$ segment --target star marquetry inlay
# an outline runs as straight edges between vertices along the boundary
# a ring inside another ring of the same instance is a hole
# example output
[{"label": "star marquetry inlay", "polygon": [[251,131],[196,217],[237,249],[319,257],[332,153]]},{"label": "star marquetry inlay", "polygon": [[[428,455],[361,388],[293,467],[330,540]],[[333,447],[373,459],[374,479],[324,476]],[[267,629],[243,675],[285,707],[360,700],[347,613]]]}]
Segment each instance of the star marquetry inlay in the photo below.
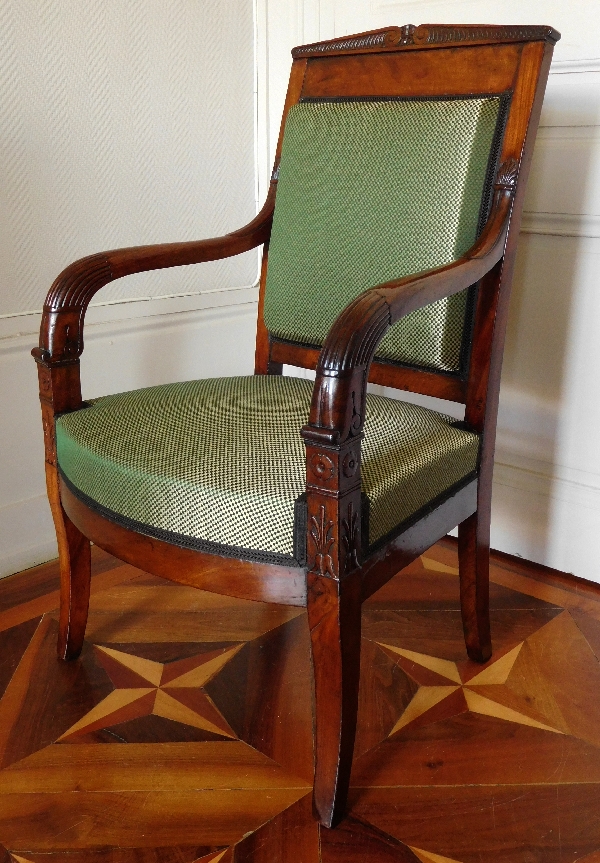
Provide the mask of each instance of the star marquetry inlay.
[{"label": "star marquetry inlay", "polygon": [[169,663],[161,663],[104,646],[95,646],[97,657],[116,688],[62,735],[58,740],[66,741],[75,737],[149,715],[161,717],[225,737],[236,739],[236,735],[203,688],[235,655],[243,644],[228,648],[222,648]]},{"label": "star marquetry inlay", "polygon": [[390,736],[420,719],[420,724],[448,719],[467,711],[537,728],[559,734],[563,731],[542,721],[523,699],[519,699],[507,685],[512,670],[523,646],[522,642],[474,675],[472,663],[467,669],[461,668],[455,662],[379,642],[379,646],[394,659],[402,669],[419,687],[391,731]]}]

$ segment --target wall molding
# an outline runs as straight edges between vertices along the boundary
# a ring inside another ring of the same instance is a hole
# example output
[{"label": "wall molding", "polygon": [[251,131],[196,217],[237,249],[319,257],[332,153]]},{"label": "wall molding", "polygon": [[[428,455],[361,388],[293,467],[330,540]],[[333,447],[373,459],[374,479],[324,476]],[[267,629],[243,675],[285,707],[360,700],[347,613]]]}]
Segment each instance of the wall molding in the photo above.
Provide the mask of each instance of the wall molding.
[{"label": "wall molding", "polygon": [[521,233],[559,236],[596,238],[600,237],[600,216],[587,214],[530,212],[524,211],[522,220]]},{"label": "wall molding", "polygon": [[[221,308],[258,302],[258,285],[246,286],[178,294],[171,294],[157,297],[149,296],[91,304],[88,309],[85,320],[86,328],[95,324],[205,310],[213,308]],[[42,311],[36,310],[17,314],[0,316],[0,349],[5,339],[17,338],[24,335],[38,335]]]},{"label": "wall molding", "polygon": [[498,420],[494,476],[494,481],[502,485],[600,511],[600,474],[588,470],[584,471],[558,462],[556,456],[561,430],[562,405],[560,401],[541,398],[532,393],[505,385],[501,388]]},{"label": "wall molding", "polygon": [[544,496],[554,500],[559,500],[575,506],[593,510],[600,513],[600,487],[581,482],[561,475],[560,469],[553,473],[537,470],[534,465],[528,467],[504,462],[501,455],[495,460],[494,473],[494,483],[502,485],[519,490]]},{"label": "wall molding", "polygon": [[600,58],[581,58],[583,59],[561,60],[556,60],[552,62],[550,70],[550,75],[574,74],[595,73],[600,73]]}]

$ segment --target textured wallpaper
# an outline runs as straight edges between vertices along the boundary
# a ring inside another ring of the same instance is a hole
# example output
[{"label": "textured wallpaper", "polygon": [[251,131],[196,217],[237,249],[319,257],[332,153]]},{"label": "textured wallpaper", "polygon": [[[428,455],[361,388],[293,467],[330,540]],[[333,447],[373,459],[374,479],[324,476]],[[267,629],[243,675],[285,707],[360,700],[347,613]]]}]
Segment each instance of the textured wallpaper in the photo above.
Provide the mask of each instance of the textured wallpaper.
[{"label": "textured wallpaper", "polygon": [[[0,316],[39,309],[50,283],[62,268],[81,255],[126,245],[187,240],[220,234],[240,226],[254,216],[253,24],[250,0],[0,0]],[[256,274],[256,256],[251,252],[229,261],[129,277],[105,288],[96,300],[163,295],[251,284]]]}]

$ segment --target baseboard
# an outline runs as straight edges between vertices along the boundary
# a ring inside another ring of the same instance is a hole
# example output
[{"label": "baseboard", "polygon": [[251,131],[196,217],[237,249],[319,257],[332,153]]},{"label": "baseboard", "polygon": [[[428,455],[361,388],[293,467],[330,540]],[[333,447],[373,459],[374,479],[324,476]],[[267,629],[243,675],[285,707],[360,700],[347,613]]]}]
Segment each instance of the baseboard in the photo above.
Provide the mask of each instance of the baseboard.
[{"label": "baseboard", "polygon": [[[540,582],[553,585],[581,596],[588,595],[597,601],[600,596],[600,583],[580,577],[572,573],[549,567],[491,547],[490,552],[490,560],[492,564],[497,563],[504,569],[510,569],[514,572]],[[458,543],[456,536],[450,534],[439,541],[440,545],[456,550]]]}]

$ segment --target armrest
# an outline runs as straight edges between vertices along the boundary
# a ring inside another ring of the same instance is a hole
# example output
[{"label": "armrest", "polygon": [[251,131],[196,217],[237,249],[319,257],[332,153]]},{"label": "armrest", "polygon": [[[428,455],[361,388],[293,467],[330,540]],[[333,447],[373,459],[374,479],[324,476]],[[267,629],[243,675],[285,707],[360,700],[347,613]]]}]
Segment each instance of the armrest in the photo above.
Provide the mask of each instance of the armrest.
[{"label": "armrest", "polygon": [[260,214],[243,228],[221,237],[189,242],[124,248],[88,256],[73,263],[62,272],[51,286],[44,304],[39,346],[31,352],[36,360],[47,365],[75,363],[83,350],[83,325],[85,313],[92,298],[101,288],[110,282],[128,275],[151,270],[205,262],[234,256],[269,241],[276,192],[272,186]]},{"label": "armrest", "polygon": [[459,292],[479,281],[503,256],[511,215],[519,164],[510,158],[499,169],[494,187],[495,191],[490,215],[481,236],[466,254],[456,261],[442,267],[384,283],[367,290],[345,308],[331,327],[320,354],[316,372],[309,422],[301,431],[304,441],[328,445],[339,445],[350,436],[360,434],[363,423],[368,371],[378,345],[389,328],[405,315],[431,303]]}]

